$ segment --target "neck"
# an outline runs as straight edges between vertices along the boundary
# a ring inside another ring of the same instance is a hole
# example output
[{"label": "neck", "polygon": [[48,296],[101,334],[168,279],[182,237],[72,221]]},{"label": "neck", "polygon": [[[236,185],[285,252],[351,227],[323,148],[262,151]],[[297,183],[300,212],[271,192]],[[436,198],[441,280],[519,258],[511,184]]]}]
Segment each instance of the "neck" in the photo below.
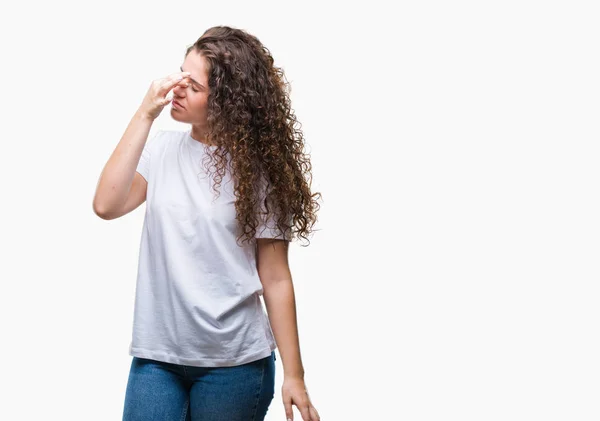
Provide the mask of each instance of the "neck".
[{"label": "neck", "polygon": [[191,134],[192,138],[202,143],[209,144],[207,140],[207,132],[203,129],[196,126],[192,126]]}]

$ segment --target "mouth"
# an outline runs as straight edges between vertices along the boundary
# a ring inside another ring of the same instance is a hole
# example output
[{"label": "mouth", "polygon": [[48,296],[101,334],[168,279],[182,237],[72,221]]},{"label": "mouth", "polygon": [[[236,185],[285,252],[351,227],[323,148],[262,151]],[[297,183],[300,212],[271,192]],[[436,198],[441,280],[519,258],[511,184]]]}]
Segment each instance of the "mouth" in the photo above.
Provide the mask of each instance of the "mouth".
[{"label": "mouth", "polygon": [[185,109],[180,103],[175,100],[172,100],[172,104],[176,106],[178,108]]}]

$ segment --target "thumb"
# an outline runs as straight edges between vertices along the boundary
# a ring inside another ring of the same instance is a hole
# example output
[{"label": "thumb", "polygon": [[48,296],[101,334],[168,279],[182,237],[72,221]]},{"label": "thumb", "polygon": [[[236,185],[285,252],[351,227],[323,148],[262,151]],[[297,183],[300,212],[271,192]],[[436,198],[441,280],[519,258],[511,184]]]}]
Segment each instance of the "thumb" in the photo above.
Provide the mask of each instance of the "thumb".
[{"label": "thumb", "polygon": [[166,105],[172,101],[172,97],[167,96],[161,103],[162,106]]}]

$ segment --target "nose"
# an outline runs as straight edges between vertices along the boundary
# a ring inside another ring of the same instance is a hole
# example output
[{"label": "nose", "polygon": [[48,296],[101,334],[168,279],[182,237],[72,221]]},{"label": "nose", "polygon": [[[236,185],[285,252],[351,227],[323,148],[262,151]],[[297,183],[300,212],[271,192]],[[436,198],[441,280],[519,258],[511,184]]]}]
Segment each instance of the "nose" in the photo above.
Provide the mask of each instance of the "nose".
[{"label": "nose", "polygon": [[174,89],[173,87],[173,92],[177,94],[179,96],[183,96],[181,95],[189,85],[189,82],[188,82],[184,80],[175,85]]}]

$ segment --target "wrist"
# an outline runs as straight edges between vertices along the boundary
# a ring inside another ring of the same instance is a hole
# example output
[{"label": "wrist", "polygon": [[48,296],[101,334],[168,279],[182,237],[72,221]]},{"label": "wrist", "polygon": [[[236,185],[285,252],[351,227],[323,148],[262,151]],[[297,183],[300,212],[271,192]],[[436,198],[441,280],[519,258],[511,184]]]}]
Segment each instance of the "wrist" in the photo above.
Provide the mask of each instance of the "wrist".
[{"label": "wrist", "polygon": [[135,117],[140,120],[149,121],[147,122],[152,122],[155,120],[151,116],[142,110],[140,109],[138,109],[135,114]]},{"label": "wrist", "polygon": [[300,371],[296,370],[292,370],[286,371],[284,368],[284,378],[305,380],[304,379],[304,374],[305,374],[303,370]]}]

